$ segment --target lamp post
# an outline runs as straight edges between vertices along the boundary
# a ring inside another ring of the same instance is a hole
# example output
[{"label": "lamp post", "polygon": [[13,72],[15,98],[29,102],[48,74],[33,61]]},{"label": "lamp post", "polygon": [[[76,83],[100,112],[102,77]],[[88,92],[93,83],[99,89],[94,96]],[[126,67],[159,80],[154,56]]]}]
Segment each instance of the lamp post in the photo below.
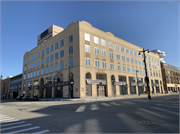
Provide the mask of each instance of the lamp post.
[{"label": "lamp post", "polygon": [[145,66],[145,75],[146,73],[145,80],[146,84],[147,82],[147,87],[148,99],[151,99],[150,93],[149,82],[149,77],[147,75],[147,70],[146,63],[146,59],[145,52],[148,51],[148,54],[150,52],[149,49],[144,49],[143,47],[143,51],[139,51],[139,56],[141,52],[143,52],[144,60],[143,59]]},{"label": "lamp post", "polygon": [[[136,70],[136,74],[137,82],[137,89],[138,87],[138,80],[137,73],[140,71]],[[139,97],[140,95],[139,89],[138,88]]]},{"label": "lamp post", "polygon": [[71,99],[71,87],[70,83],[71,85],[70,81],[70,64],[66,64],[66,68],[67,67],[69,66],[69,80],[68,78],[69,82],[69,99]]}]

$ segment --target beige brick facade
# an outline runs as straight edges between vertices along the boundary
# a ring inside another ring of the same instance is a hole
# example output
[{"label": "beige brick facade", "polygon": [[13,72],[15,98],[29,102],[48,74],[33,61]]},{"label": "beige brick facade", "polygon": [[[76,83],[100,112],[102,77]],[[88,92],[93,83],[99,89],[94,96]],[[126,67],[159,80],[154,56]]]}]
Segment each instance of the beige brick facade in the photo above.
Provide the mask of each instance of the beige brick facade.
[{"label": "beige brick facade", "polygon": [[[136,73],[136,67],[139,71],[144,69],[144,66],[142,64],[143,58],[138,56],[138,52],[143,50],[142,48],[116,37],[111,33],[102,31],[94,27],[87,22],[83,21],[77,21],[79,22],[69,24],[67,28],[50,39],[44,42],[33,49],[29,52],[26,52],[23,59],[23,79],[25,74],[27,78],[22,81],[23,92],[27,95],[29,87],[28,86],[28,82],[32,82],[31,90],[33,87],[33,82],[38,80],[39,84],[38,97],[47,97],[46,93],[46,88],[42,89],[43,85],[42,86],[43,80],[45,85],[46,78],[52,77],[52,81],[55,76],[63,75],[63,81],[68,81],[68,76],[69,72],[68,67],[66,69],[65,65],[68,64],[70,59],[73,59],[73,67],[70,68],[70,71],[73,75],[74,82],[73,89],[73,97],[101,96],[99,90],[104,91],[104,96],[117,96],[122,95],[121,86],[118,85],[114,86],[116,90],[112,90],[112,85],[111,78],[114,74],[115,82],[119,82],[119,76],[126,76],[126,84],[127,94],[130,95],[131,88],[130,86],[129,77],[134,77],[135,83],[137,82]],[[159,93],[163,93],[163,86],[161,86],[162,80],[160,67],[160,63],[157,63],[159,56],[158,54],[150,53],[146,53],[147,57],[146,61],[148,65],[147,69],[148,69],[150,85],[150,89],[152,92],[152,87],[154,88],[154,92],[156,93],[156,88]],[[92,84],[87,84],[86,80],[86,76],[87,72],[91,74],[91,80],[97,80],[97,74],[105,74],[103,77],[106,84]],[[62,89],[63,97],[68,97],[68,86],[63,86]],[[36,62],[40,61],[40,65],[32,68],[28,70],[28,66],[35,62]],[[37,76],[37,70],[39,70],[39,76],[28,78],[28,73],[35,72]],[[46,67],[49,67],[53,65],[53,72],[46,74]],[[46,62],[46,57],[52,55],[53,55],[53,61]],[[141,75],[140,72],[137,74],[138,78],[142,78],[144,84],[144,77],[143,70]],[[90,66],[86,66],[85,58],[90,58]],[[55,88],[53,87],[51,91],[51,97],[55,97]],[[85,52],[85,45],[90,46],[90,52]],[[69,47],[73,45],[73,53],[69,55]],[[64,61],[64,69],[60,70],[60,63]],[[32,56],[38,55],[40,51],[40,57],[32,60]],[[69,43],[69,36],[73,34],[73,41]],[[60,57],[60,51],[64,49],[64,57]],[[95,67],[95,60],[99,60],[99,67]],[[110,63],[114,63],[114,70],[110,70]],[[98,37],[95,39],[99,39],[99,44],[94,43],[94,37]],[[64,39],[64,46],[60,47],[60,41]],[[101,45],[101,39],[105,40],[105,46]],[[99,49],[99,55],[95,53],[95,47]],[[102,56],[102,49],[106,51],[106,56]],[[106,62],[106,70],[102,66],[102,62]],[[156,87],[152,86],[151,80],[152,79],[154,84],[156,79]],[[90,38],[90,40],[85,39],[85,32]],[[55,59],[55,53],[59,52],[58,59]],[[58,41],[59,44],[58,49],[55,49],[55,45]],[[111,42],[114,48],[109,48],[109,42]],[[110,58],[109,52],[113,52],[113,58]],[[58,64],[58,71],[55,71],[55,64]],[[121,71],[118,71],[117,64],[121,66]],[[135,86],[136,94],[138,94],[138,86]],[[41,59],[44,58],[44,64],[41,66]],[[44,73],[45,74],[41,75],[41,71],[42,67],[44,69]],[[50,53],[46,54],[46,48],[49,47],[49,52]],[[116,54],[120,54],[120,60],[117,59]],[[50,48],[53,44],[54,50],[51,52]],[[117,44],[119,47],[119,51],[115,49]],[[121,47],[124,47],[124,52],[121,52]],[[133,50],[133,55],[131,55],[129,50]],[[125,61],[122,61],[122,56],[125,56]],[[130,72],[127,72],[127,67],[130,67]],[[134,63],[131,63],[131,58],[133,57]],[[123,71],[123,65],[126,69],[126,72]],[[129,57],[129,62],[127,62],[126,57]],[[129,54],[126,52],[126,48],[128,48]],[[44,50],[44,56],[42,56],[42,50]],[[132,66],[134,69],[134,73],[132,73]],[[29,57],[31,57],[31,61],[29,63]],[[135,59],[138,61],[136,65],[135,63]],[[150,75],[150,71],[152,71],[152,76]],[[145,91],[145,85],[142,90]],[[137,56],[134,55],[135,50]],[[141,65],[139,65],[139,61],[141,61]],[[152,67],[156,65],[156,69]],[[150,57],[150,62],[147,58]],[[25,65],[25,60],[28,62]],[[149,62],[151,65],[149,68]],[[26,65],[26,71],[24,70]],[[153,57],[153,62],[151,61]],[[155,76],[153,75],[155,71]],[[106,75],[106,79],[104,76]]]}]

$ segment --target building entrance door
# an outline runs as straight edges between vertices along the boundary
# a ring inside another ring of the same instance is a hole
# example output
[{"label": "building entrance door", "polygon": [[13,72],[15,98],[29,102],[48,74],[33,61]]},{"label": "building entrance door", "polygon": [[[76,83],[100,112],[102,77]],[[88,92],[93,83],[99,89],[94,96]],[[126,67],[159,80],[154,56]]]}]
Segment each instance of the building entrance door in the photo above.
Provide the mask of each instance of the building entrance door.
[{"label": "building entrance door", "polygon": [[104,86],[100,85],[97,85],[97,93],[99,97],[105,97],[105,90]]}]

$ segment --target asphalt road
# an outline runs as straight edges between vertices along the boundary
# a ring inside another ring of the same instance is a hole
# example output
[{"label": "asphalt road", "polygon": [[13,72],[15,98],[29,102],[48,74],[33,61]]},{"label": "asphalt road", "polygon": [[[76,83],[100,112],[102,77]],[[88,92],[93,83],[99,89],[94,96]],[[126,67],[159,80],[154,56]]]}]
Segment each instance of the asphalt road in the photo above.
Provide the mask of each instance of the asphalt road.
[{"label": "asphalt road", "polygon": [[151,101],[144,98],[111,100],[97,101],[93,100],[89,101],[27,101],[12,101],[2,100],[0,108],[1,108],[0,118],[1,126],[1,133],[36,133],[34,132],[43,133],[179,133],[179,95],[172,95],[168,96],[163,96],[153,97]]}]

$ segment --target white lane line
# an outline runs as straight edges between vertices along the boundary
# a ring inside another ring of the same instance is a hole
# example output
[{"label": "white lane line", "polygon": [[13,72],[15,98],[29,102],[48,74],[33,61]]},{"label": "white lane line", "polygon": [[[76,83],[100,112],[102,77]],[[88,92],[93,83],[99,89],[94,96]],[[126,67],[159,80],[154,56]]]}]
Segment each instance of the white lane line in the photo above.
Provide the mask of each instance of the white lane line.
[{"label": "white lane line", "polygon": [[33,133],[31,134],[39,134],[49,132],[49,130],[44,130],[42,131],[41,131]]},{"label": "white lane line", "polygon": [[122,105],[115,102],[112,102],[110,103],[116,106],[119,106]]},{"label": "white lane line", "polygon": [[26,131],[35,129],[40,128],[38,125],[37,127],[27,128],[29,129],[24,129],[16,131],[8,132],[9,133],[14,134],[12,133],[17,133]]},{"label": "white lane line", "polygon": [[100,103],[103,105],[108,107],[112,105],[105,103]]},{"label": "white lane line", "polygon": [[15,118],[7,118],[9,119],[4,119],[0,120],[0,121],[11,120]]},{"label": "white lane line", "polygon": [[31,124],[24,124],[26,125],[21,125],[12,127],[0,129],[1,131],[6,130],[17,128],[26,126],[33,125]]},{"label": "white lane line", "polygon": [[18,124],[25,123],[25,121],[23,121],[21,122],[12,123],[8,124],[0,125],[1,127],[13,125]]},{"label": "white lane line", "polygon": [[11,117],[0,117],[0,119],[9,118]]},{"label": "white lane line", "polygon": [[10,121],[4,121],[2,122],[0,121],[1,124],[6,123],[15,122],[16,121],[20,121],[18,120],[14,120]]},{"label": "white lane line", "polygon": [[91,110],[98,110],[99,109],[97,105],[98,104],[93,104],[90,106]]},{"label": "white lane line", "polygon": [[83,105],[79,107],[76,111],[77,112],[83,112],[85,110],[86,106],[87,105]]},{"label": "white lane line", "polygon": [[165,101],[165,103],[168,103],[173,101]]}]

